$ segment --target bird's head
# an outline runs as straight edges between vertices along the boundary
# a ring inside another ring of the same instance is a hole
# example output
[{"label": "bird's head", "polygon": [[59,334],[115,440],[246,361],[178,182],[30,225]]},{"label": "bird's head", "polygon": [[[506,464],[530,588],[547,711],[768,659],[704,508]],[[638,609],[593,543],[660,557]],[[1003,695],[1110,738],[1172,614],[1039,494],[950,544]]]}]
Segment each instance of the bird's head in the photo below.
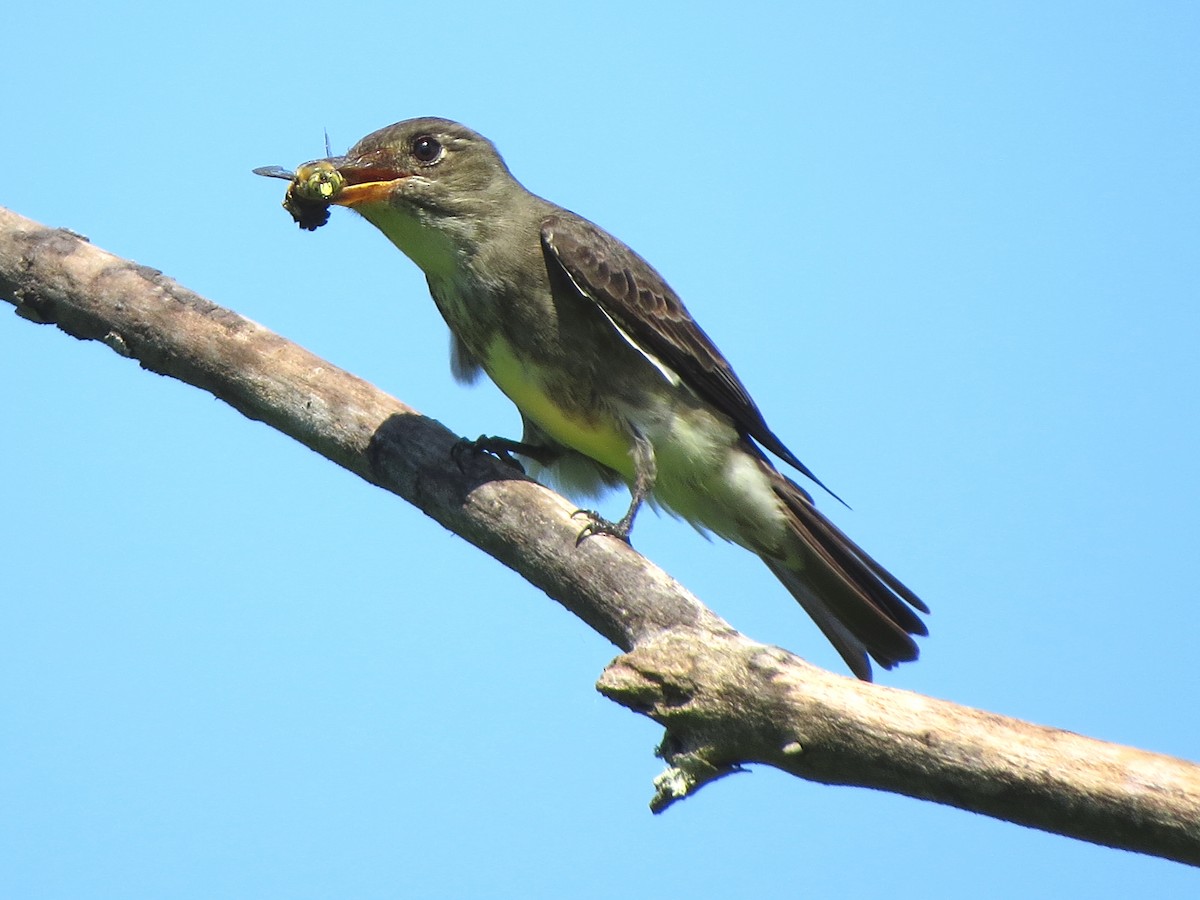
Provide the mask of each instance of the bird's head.
[{"label": "bird's head", "polygon": [[293,174],[276,166],[255,170],[258,174],[291,179],[284,205],[302,228],[313,230],[327,222],[329,205],[352,208],[377,227],[429,274],[453,264],[458,254],[481,243],[486,231],[503,228],[518,196],[525,194],[490,141],[460,124],[441,118],[426,117],[403,121],[374,132],[358,142],[344,156],[315,160],[299,166]]},{"label": "bird's head", "polygon": [[332,164],[342,181],[342,186],[330,199],[331,203],[356,209],[370,219],[372,209],[381,205],[406,206],[427,211],[432,215],[456,215],[464,205],[477,206],[512,184],[511,174],[493,144],[482,136],[460,124],[441,118],[419,118],[404,121],[379,130],[362,139],[342,157],[307,165]]}]

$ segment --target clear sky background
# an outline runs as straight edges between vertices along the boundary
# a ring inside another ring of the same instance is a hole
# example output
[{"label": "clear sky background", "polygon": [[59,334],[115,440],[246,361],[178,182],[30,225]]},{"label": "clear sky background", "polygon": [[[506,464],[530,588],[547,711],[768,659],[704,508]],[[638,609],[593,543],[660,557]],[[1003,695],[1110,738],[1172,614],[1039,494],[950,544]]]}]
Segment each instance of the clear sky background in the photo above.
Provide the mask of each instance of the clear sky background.
[{"label": "clear sky background", "polygon": [[[217,0],[202,5],[27,3],[6,12],[1,204],[163,272],[366,378],[465,435],[516,433],[517,415],[494,387],[457,387],[446,369],[446,334],[416,269],[363,221],[340,209],[319,233],[301,233],[279,207],[284,185],[250,175],[250,168],[321,157],[325,127],[337,152],[378,127],[419,114],[453,117],[492,137],[526,186],[609,228],[659,267],[737,368],[775,429],[854,510],[825,506],[852,535],[923,595],[934,610],[921,662],[881,675],[883,683],[1192,760],[1200,757],[1197,702],[1200,313],[1200,8],[1193,3],[929,3],[282,4],[271,8]],[[657,818],[647,811],[660,728],[599,697],[592,684],[615,650],[535,589],[409,507],[196,389],[140,370],[134,362],[10,315],[0,315],[0,503],[6,524],[0,566],[0,895],[16,898],[198,897],[1179,897],[1200,892],[1199,872],[892,795],[812,785],[763,769],[721,781]],[[635,544],[744,632],[842,672],[837,656],[761,563],[667,518],[641,517]]]}]

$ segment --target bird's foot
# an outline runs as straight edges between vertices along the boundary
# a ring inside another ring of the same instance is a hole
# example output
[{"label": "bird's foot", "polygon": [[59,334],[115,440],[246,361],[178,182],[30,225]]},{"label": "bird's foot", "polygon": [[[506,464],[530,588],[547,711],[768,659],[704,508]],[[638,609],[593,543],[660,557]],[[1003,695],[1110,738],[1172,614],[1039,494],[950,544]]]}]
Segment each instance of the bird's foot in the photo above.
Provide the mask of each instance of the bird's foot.
[{"label": "bird's foot", "polygon": [[471,455],[485,454],[493,457],[525,475],[525,470],[521,462],[511,454],[520,450],[521,445],[517,442],[498,437],[482,435],[473,441],[462,437],[451,447],[451,457],[461,472],[465,470],[466,464]]},{"label": "bird's foot", "polygon": [[600,516],[597,511],[585,509],[576,509],[571,518],[583,517],[589,520],[577,536],[576,541],[577,547],[587,538],[596,535],[608,535],[619,539],[627,544],[631,543],[629,535],[632,527],[632,517],[628,516],[615,523]]}]

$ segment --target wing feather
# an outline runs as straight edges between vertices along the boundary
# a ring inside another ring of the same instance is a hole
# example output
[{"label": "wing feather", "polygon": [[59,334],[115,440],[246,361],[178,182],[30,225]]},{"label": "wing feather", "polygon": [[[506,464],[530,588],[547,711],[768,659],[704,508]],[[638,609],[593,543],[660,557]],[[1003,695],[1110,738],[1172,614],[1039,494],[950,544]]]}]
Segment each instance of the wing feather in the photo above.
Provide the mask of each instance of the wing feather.
[{"label": "wing feather", "polygon": [[731,419],[739,430],[773,453],[839,500],[775,435],[731,366],[658,272],[630,248],[587,220],[565,212],[545,218],[540,235],[547,266],[567,276],[567,282],[602,310],[644,353],[668,366],[693,391]]}]

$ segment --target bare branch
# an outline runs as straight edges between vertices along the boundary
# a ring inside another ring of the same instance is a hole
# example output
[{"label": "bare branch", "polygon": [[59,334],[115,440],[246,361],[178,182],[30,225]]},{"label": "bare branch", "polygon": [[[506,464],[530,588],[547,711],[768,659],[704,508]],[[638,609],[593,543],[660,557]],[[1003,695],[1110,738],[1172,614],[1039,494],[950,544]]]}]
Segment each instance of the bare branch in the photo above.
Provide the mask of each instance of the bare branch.
[{"label": "bare branch", "polygon": [[69,231],[49,229],[0,208],[0,294],[30,320],[53,324],[77,338],[99,340],[145,367],[209,391],[250,418],[264,421],[361,477],[410,501],[427,514],[518,572],[623,650],[598,683],[605,695],[664,724],[668,731],[660,753],[668,763],[652,807],[659,809],[747,763],[765,763],[809,780],[874,787],[951,805],[1094,842],[1200,865],[1200,768],[1190,763],[823,672],[777,648],[756,644],[735,631],[658,568],[619,541],[597,538],[575,545],[579,527],[572,504],[492,458],[469,456],[463,471],[451,461],[456,435],[379,390],[258,325],[191,292],[157,272],[99,250]]},{"label": "bare branch", "polygon": [[1171,757],[1149,753],[887,687],[864,684],[818,669],[777,648],[765,647],[738,634],[713,636],[686,629],[657,635],[612,663],[600,680],[601,692],[667,727],[667,758],[676,770],[659,779],[656,805],[665,807],[694,786],[733,770],[741,763],[761,762],[813,781],[871,787],[956,806],[1060,834],[1195,863],[1200,862],[1200,767]]}]

